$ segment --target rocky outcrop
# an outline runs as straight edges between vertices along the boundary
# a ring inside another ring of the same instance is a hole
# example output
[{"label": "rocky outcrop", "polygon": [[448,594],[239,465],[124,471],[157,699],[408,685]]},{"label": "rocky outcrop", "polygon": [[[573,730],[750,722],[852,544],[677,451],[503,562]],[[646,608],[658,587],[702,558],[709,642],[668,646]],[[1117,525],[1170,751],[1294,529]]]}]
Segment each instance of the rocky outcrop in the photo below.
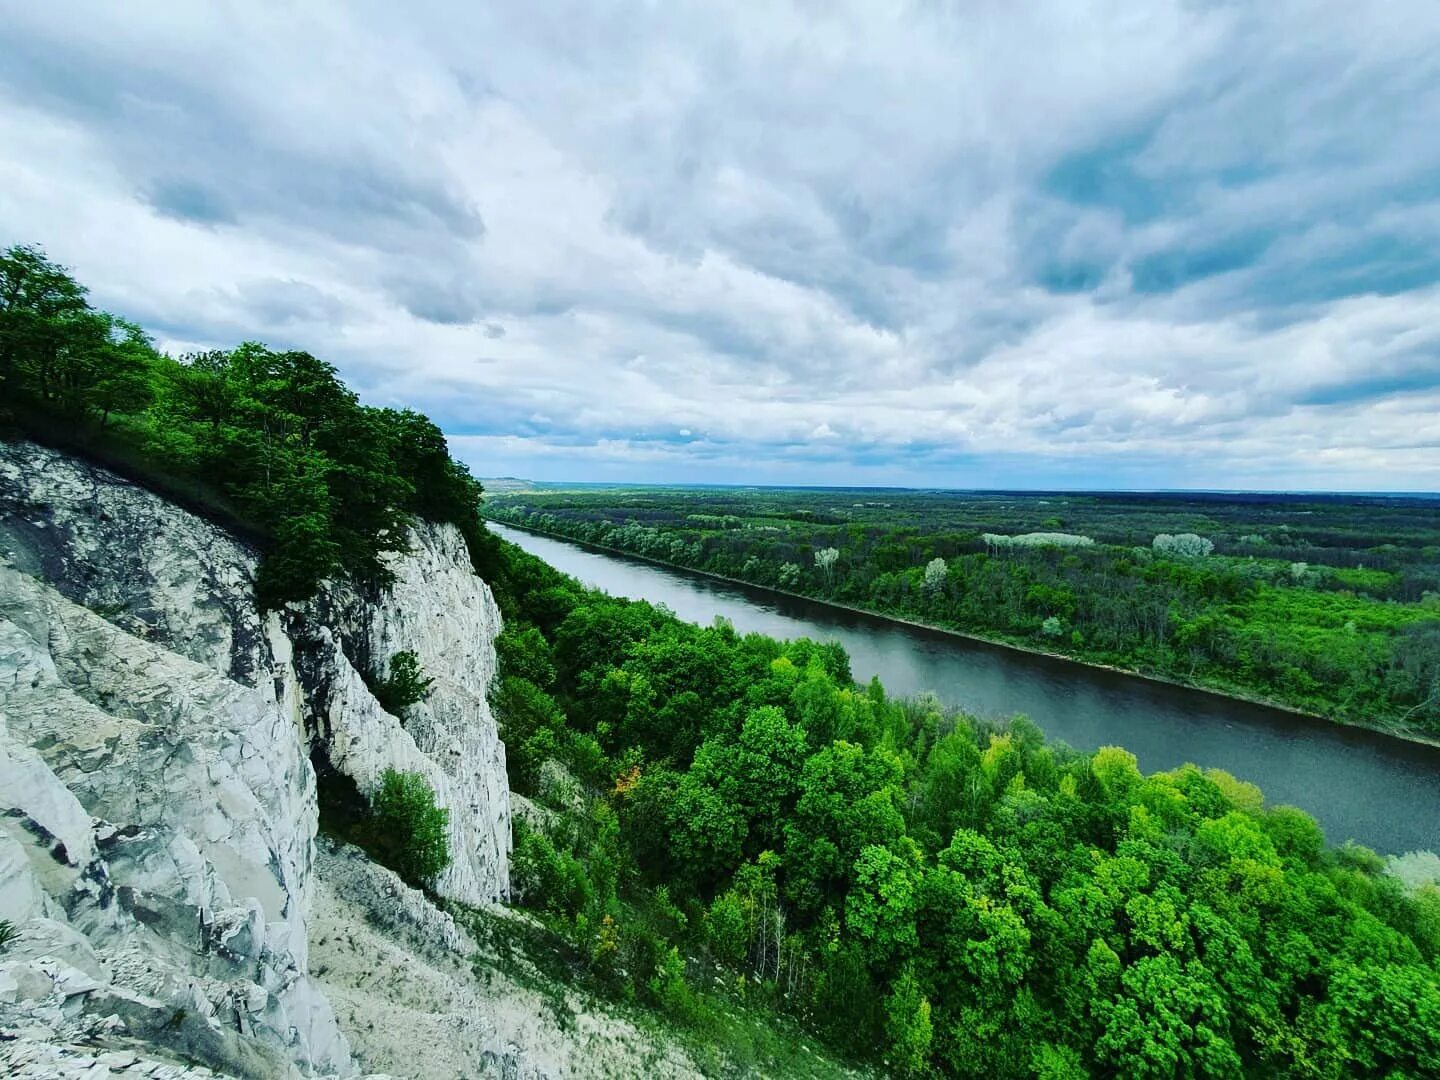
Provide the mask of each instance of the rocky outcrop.
[{"label": "rocky outcrop", "polygon": [[[102,469],[32,443],[0,443],[0,551],[16,566],[122,627],[250,687],[271,686],[277,703],[301,716],[312,749],[369,795],[386,767],[422,772],[451,814],[453,865],[436,885],[440,894],[475,904],[507,895],[510,827],[504,752],[485,694],[496,667],[494,643],[502,621],[489,587],[472,572],[464,541],[454,527],[421,523],[409,536],[410,553],[389,560],[395,581],[387,590],[364,593],[348,586],[332,587],[311,603],[266,616],[257,609],[251,592],[259,553],[221,528]],[[396,652],[413,649],[435,686],[429,700],[407,709],[404,721],[385,712],[367,688],[361,672],[381,669]]]},{"label": "rocky outcrop", "polygon": [[[472,573],[464,541],[455,528],[423,525],[411,533],[409,554],[390,563],[396,578],[383,595],[366,595],[349,588],[331,588],[303,613],[286,616],[297,647],[297,669],[308,696],[313,743],[330,767],[353,780],[362,792],[376,791],[386,767],[422,773],[435,791],[438,803],[450,808],[450,848],[457,856],[435,884],[440,895],[474,904],[507,898],[511,826],[504,750],[485,695],[496,670],[495,642],[502,620],[490,590]],[[360,670],[381,671],[396,653],[413,651],[433,685],[429,698],[406,709],[403,723],[383,710],[365,685]]]},{"label": "rocky outcrop", "polygon": [[152,1056],[144,1044],[106,1049],[93,1046],[60,1044],[50,1039],[17,1035],[0,1044],[0,1074],[15,1080],[106,1080],[114,1075],[129,1080],[213,1080],[218,1074],[207,1067],[188,1065]]},{"label": "rocky outcrop", "polygon": [[[138,1038],[224,1072],[262,1076],[353,1071],[347,1044],[308,970],[317,796],[312,757],[370,795],[387,767],[421,772],[450,811],[452,866],[436,885],[443,895],[477,904],[507,895],[510,825],[503,750],[485,699],[501,620],[488,588],[471,572],[463,541],[452,527],[417,528],[408,554],[393,559],[394,586],[381,594],[336,587],[309,605],[263,615],[252,601],[257,551],[215,525],[101,469],[29,443],[0,443],[0,913],[20,934],[0,956],[0,1028],[116,1043]],[[381,709],[360,675],[402,649],[414,650],[435,686],[429,700],[408,710],[404,722]]]},{"label": "rocky outcrop", "polygon": [[0,562],[0,912],[19,932],[0,958],[0,1012],[9,1026],[82,1042],[117,1037],[151,1039],[192,1060],[242,1076],[279,1076],[293,1068],[324,1073],[349,1073],[351,1059],[328,1002],[308,977],[306,890],[317,814],[312,774],[293,721],[265,691],[247,686],[127,632]]}]

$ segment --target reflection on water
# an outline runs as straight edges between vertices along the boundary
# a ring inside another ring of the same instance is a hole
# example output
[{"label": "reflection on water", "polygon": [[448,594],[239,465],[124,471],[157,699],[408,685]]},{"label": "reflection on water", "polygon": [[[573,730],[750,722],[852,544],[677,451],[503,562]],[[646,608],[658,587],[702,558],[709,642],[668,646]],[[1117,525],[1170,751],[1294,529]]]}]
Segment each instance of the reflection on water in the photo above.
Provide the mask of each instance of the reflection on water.
[{"label": "reflection on water", "polygon": [[1113,743],[1134,751],[1146,772],[1190,762],[1223,769],[1262,786],[1269,803],[1297,805],[1318,818],[1332,843],[1352,839],[1385,853],[1440,847],[1440,751],[1216,696],[966,640],[870,616],[592,550],[491,523],[492,530],[565,572],[614,595],[663,603],[682,619],[705,625],[725,616],[741,633],[755,631],[782,638],[838,639],[849,652],[854,676],[863,683],[876,674],[892,695],[932,691],[943,701],[983,716],[1027,715],[1052,737],[1084,750]]}]

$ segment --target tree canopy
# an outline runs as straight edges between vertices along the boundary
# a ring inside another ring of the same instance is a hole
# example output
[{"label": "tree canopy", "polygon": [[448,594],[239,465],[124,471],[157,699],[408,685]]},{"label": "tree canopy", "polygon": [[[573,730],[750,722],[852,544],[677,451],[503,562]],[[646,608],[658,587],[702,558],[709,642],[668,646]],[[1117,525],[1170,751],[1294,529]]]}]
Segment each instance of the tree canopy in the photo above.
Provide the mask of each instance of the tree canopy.
[{"label": "tree canopy", "polygon": [[407,524],[416,517],[456,524],[463,532],[479,569],[496,551],[478,516],[482,487],[449,455],[444,436],[431,421],[412,411],[366,406],[343,384],[332,365],[302,350],[273,350],[255,342],[173,358],[160,352],[136,325],[90,306],[85,288],[37,247],[15,246],[0,253],[0,385],[8,421],[34,437],[100,456],[102,461],[245,526],[265,547],[256,591],[267,606],[305,599],[327,578],[340,576],[385,583],[385,556],[405,548]]},{"label": "tree canopy", "polygon": [[[1292,807],[1269,807],[1255,786],[1195,765],[1148,775],[1118,746],[1086,754],[1048,743],[1033,723],[983,723],[924,701],[891,700],[877,683],[857,687],[836,648],[685,625],[658,608],[592,593],[507,544],[504,549],[514,602],[502,640],[503,678],[495,700],[515,785],[560,815],[545,829],[524,833],[523,876],[535,886],[526,898],[591,955],[607,957],[599,985],[668,1005],[680,979],[711,986],[711,970],[744,974],[747,1000],[794,1016],[839,1051],[905,1076],[1423,1076],[1440,1070],[1440,893],[1417,856],[1407,884],[1364,848],[1327,848],[1316,822]],[[560,761],[590,794],[553,799],[539,778]]]}]

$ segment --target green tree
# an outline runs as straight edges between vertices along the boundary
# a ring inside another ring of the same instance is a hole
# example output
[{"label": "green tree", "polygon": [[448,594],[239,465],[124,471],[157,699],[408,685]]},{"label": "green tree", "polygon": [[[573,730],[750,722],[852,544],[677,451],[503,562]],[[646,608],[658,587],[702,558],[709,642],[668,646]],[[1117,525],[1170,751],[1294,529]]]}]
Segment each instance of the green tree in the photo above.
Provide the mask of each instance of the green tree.
[{"label": "green tree", "polygon": [[157,392],[155,379],[156,353],[147,335],[135,324],[107,316],[111,323],[89,399],[89,407],[98,414],[102,428],[108,424],[113,414],[132,414],[140,412],[151,403]]},{"label": "green tree", "polygon": [[693,883],[702,887],[720,880],[740,863],[748,827],[741,809],[728,800],[699,774],[689,771],[681,775],[668,811],[673,855],[680,871]]},{"label": "green tree", "polygon": [[43,400],[55,393],[55,364],[68,339],[70,327],[91,314],[84,289],[65,268],[49,259],[39,246],[14,245],[0,254],[0,386],[19,382],[21,390]]},{"label": "green tree", "polygon": [[799,798],[786,830],[788,876],[787,889],[791,900],[801,912],[813,913],[826,904],[840,906],[849,890],[856,862],[865,846],[888,847],[905,833],[904,819],[897,807],[902,770],[898,761],[882,749],[867,750],[842,740],[812,755],[802,768]]},{"label": "green tree", "polygon": [[384,709],[397,717],[403,717],[407,709],[427,699],[433,690],[434,680],[424,675],[418,656],[413,650],[401,650],[390,657],[387,671],[382,675],[372,677],[369,681],[372,693]]},{"label": "green tree", "polygon": [[698,781],[712,787],[723,801],[736,807],[745,818],[747,834],[752,837],[753,856],[766,847],[777,847],[783,838],[782,827],[793,806],[806,753],[806,737],[803,729],[789,723],[780,707],[764,706],[749,712],[737,738],[716,737],[705,741],[696,752],[690,771]]},{"label": "green tree", "polygon": [[1370,962],[1363,965],[1345,964],[1330,983],[1329,1003],[1323,1012],[1341,1028],[1348,1066],[1358,1074],[1373,1076],[1440,1076],[1440,979],[1432,969]]},{"label": "green tree", "polygon": [[1121,1075],[1139,1077],[1169,1077],[1180,1075],[1203,1077],[1234,1077],[1242,1074],[1241,1062],[1230,1036],[1230,1020],[1223,994],[1210,973],[1196,961],[1183,962],[1170,955],[1143,957],[1122,972],[1114,996],[1097,998],[1092,1007],[1101,1030],[1095,1045],[1096,1059]]},{"label": "green tree", "polygon": [[933,1032],[930,1003],[923,994],[913,972],[906,970],[895,982],[885,1004],[885,1025],[888,1042],[887,1059],[892,1068],[901,1076],[918,1076],[927,1073]]},{"label": "green tree", "polygon": [[969,730],[961,729],[943,736],[931,750],[921,785],[918,813],[919,821],[930,830],[936,846],[944,845],[960,825],[977,825],[983,820],[991,801],[990,787],[983,776],[980,753]]},{"label": "green tree", "polygon": [[715,898],[707,913],[705,924],[707,944],[718,960],[734,965],[740,964],[745,958],[749,942],[745,905],[735,890],[728,890]]},{"label": "green tree", "polygon": [[571,852],[560,849],[544,832],[517,824],[514,853],[511,860],[513,889],[518,900],[528,906],[572,917],[585,909],[591,901],[592,891],[583,865]]},{"label": "green tree", "polygon": [[506,747],[506,758],[511,784],[514,790],[527,794],[536,793],[540,768],[547,760],[557,757],[566,731],[565,716],[553,698],[530,680],[503,673],[492,688],[490,699],[502,739]]},{"label": "green tree", "polygon": [[858,942],[872,970],[885,970],[913,954],[919,943],[916,927],[917,893],[916,871],[910,861],[884,847],[872,845],[863,848],[856,862],[854,873],[855,883],[846,899],[845,914],[846,929]]},{"label": "green tree", "polygon": [[380,861],[395,870],[405,881],[417,887],[430,885],[451,862],[448,836],[449,810],[436,806],[434,791],[420,774],[387,769],[382,776],[382,783],[372,802],[372,817],[369,827],[372,847]]},{"label": "green tree", "polygon": [[521,626],[508,624],[496,640],[496,649],[501,669],[505,675],[523,678],[543,689],[547,689],[554,684],[556,673],[549,644],[538,628],[534,626]]}]

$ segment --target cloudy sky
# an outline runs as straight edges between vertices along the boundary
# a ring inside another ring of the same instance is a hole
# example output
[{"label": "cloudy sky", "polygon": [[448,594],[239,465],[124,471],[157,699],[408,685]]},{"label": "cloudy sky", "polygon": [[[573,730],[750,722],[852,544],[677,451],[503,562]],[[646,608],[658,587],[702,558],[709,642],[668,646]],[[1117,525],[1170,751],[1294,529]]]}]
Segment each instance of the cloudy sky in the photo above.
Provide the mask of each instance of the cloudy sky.
[{"label": "cloudy sky", "polygon": [[173,352],[252,339],[307,348],[336,364],[367,401],[426,410],[479,474],[561,479],[1081,487],[1440,488],[1440,5],[1433,0],[1180,2],[655,3],[145,3],[9,3],[0,8],[0,243],[39,242],[91,286],[96,303],[138,320]]}]

